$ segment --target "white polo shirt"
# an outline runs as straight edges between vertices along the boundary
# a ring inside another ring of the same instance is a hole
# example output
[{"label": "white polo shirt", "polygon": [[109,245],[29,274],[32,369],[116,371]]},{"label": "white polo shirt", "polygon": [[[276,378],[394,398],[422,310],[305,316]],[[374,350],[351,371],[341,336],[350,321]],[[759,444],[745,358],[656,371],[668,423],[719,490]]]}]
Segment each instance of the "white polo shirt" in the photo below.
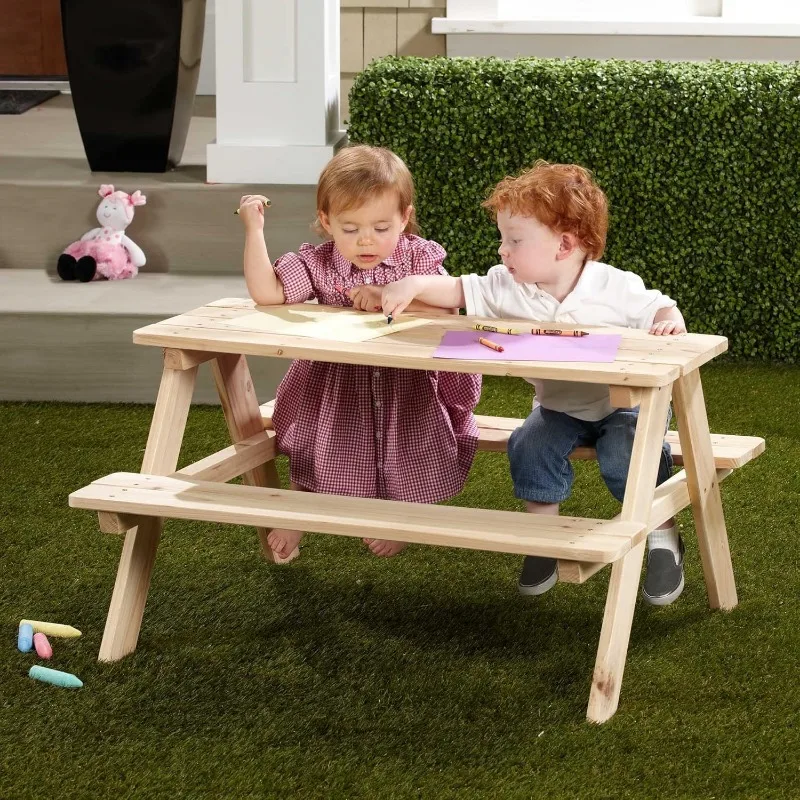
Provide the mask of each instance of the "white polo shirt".
[{"label": "white polo shirt", "polygon": [[[485,276],[470,274],[461,277],[467,314],[489,318],[528,319],[541,322],[555,322],[591,326],[617,326],[649,330],[658,310],[675,306],[676,302],[657,290],[647,289],[639,276],[600,262],[588,261],[584,267],[575,288],[561,303],[535,284],[517,284],[504,265],[493,266]],[[539,404],[548,409],[563,412],[582,420],[598,421],[616,410],[610,405],[608,385],[548,380],[530,379],[535,388],[534,407]]]}]

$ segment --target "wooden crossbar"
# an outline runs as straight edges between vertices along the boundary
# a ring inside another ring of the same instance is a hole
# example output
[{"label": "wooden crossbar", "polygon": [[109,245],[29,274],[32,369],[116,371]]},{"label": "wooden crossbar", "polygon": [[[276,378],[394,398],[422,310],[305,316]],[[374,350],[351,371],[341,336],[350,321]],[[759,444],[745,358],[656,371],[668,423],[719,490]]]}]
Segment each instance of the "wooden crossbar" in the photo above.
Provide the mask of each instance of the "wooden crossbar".
[{"label": "wooden crossbar", "polygon": [[318,494],[310,504],[307,494],[281,489],[224,484],[171,476],[142,475],[135,473],[114,473],[70,494],[69,502],[72,507],[138,516],[190,519],[273,528],[277,527],[359,537],[380,535],[400,541],[550,557],[558,559],[612,563],[646,537],[646,523],[530,515],[517,512],[419,504]]}]

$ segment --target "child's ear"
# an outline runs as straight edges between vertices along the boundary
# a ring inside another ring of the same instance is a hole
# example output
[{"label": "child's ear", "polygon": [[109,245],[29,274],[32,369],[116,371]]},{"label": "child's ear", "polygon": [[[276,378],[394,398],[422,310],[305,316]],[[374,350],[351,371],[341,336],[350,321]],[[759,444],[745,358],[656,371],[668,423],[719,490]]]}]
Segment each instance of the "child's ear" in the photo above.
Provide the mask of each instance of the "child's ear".
[{"label": "child's ear", "polygon": [[414,209],[413,210],[413,205],[409,205],[405,210],[403,214],[402,221],[402,228],[405,229],[408,224]]},{"label": "child's ear", "polygon": [[579,244],[577,239],[572,233],[562,233],[560,239],[558,252],[556,256],[556,260],[563,260],[569,257],[579,249]]},{"label": "child's ear", "polygon": [[329,218],[327,214],[323,210],[318,210],[318,219],[321,225],[327,234],[332,235],[332,231]]}]

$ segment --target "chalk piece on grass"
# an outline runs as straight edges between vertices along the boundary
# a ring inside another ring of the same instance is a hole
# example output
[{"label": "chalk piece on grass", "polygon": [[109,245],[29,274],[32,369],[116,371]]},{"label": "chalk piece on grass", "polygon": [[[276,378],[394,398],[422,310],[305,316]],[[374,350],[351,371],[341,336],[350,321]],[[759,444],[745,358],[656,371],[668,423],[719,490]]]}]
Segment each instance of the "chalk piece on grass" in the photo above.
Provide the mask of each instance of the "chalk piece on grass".
[{"label": "chalk piece on grass", "polygon": [[47,660],[51,658],[53,653],[52,648],[45,634],[38,632],[33,635],[33,642],[37,655],[41,658]]},{"label": "chalk piece on grass", "polygon": [[73,674],[36,665],[29,669],[29,677],[43,682],[62,687],[69,688],[79,688],[83,687],[83,682]]},{"label": "chalk piece on grass", "polygon": [[71,626],[62,624],[43,621],[31,620],[23,619],[20,624],[30,624],[33,628],[34,632],[40,632],[52,637],[65,638],[73,638],[81,636],[81,631]]},{"label": "chalk piece on grass", "polygon": [[33,647],[33,627],[28,623],[22,621],[19,626],[18,631],[18,649],[24,653],[30,652]]}]

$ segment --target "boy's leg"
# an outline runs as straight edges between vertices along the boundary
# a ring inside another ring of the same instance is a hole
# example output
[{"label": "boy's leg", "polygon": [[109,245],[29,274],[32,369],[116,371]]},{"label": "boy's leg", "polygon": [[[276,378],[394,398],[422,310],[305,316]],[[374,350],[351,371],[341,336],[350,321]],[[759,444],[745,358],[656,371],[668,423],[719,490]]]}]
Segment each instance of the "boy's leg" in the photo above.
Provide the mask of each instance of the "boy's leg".
[{"label": "boy's leg", "polygon": [[[683,564],[684,546],[675,528],[675,518],[671,518],[649,533],[646,577],[642,589],[643,599],[653,605],[666,605],[674,601],[682,592],[684,587]],[[602,476],[607,486],[616,499],[623,501],[638,413],[638,409],[620,409],[598,423],[599,435],[596,444],[597,456]],[[655,485],[660,485],[670,477],[673,463],[669,444],[664,441]]]},{"label": "boy's leg", "polygon": [[[547,410],[537,405],[521,427],[512,432],[508,445],[508,454],[515,495],[525,502],[527,511],[531,513],[558,515],[560,503],[570,495],[575,473],[568,457],[574,448],[585,441],[586,427],[583,422],[563,413]],[[518,586],[521,594],[536,595],[543,594],[556,583],[558,576],[556,559],[532,556],[525,556]]]}]

